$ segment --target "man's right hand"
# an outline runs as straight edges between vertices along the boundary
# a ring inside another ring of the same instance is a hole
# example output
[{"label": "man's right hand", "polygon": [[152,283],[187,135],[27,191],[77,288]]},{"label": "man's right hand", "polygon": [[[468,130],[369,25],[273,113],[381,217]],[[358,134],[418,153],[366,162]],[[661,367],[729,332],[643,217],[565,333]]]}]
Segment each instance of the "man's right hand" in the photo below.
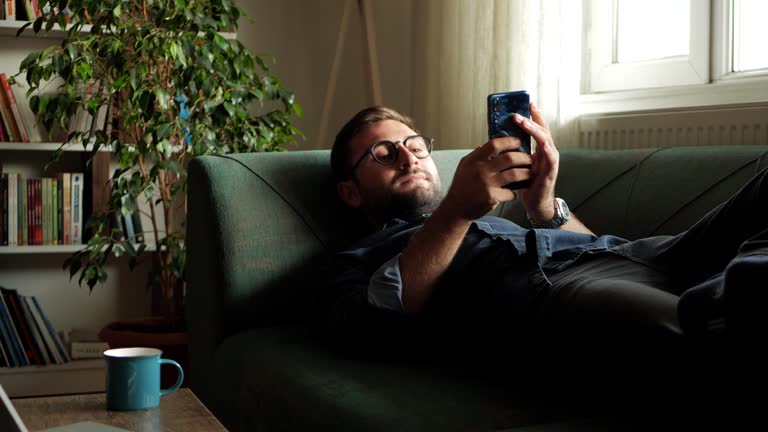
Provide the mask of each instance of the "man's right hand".
[{"label": "man's right hand", "polygon": [[443,202],[440,206],[441,213],[448,214],[465,221],[472,221],[485,215],[494,209],[499,203],[515,200],[517,196],[516,192],[502,187],[508,183],[529,179],[531,174],[532,157],[526,153],[518,151],[501,152],[507,150],[514,150],[520,146],[519,139],[512,137],[501,137],[492,139],[462,158],[457,169],[451,186]]}]

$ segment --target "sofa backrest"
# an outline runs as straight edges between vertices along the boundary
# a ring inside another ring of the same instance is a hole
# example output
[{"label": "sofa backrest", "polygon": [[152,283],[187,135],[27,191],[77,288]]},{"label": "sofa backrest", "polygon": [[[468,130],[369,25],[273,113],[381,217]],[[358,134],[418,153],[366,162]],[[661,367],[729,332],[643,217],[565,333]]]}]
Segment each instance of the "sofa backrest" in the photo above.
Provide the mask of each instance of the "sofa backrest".
[{"label": "sofa backrest", "polygon": [[[187,245],[188,249],[187,282],[191,350],[212,351],[216,344],[229,333],[245,325],[262,325],[279,320],[293,301],[291,286],[312,258],[336,250],[351,241],[356,231],[351,213],[342,207],[336,198],[330,172],[328,150],[198,157],[189,166]],[[733,193],[768,162],[766,146],[720,146],[616,151],[562,150],[557,194],[565,199],[583,222],[598,234],[612,234],[632,239],[649,235],[678,233]],[[449,150],[433,152],[446,191],[449,187],[457,164],[468,151]],[[494,213],[525,225],[525,211],[517,201],[497,207]]]}]

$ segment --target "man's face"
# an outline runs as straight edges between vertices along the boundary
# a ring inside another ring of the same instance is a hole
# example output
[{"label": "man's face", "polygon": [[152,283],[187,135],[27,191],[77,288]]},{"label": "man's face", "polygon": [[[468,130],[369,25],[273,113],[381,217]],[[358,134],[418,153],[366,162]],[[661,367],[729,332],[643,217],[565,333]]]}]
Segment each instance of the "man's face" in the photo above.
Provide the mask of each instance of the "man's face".
[{"label": "man's face", "polygon": [[441,185],[436,167],[430,156],[420,159],[403,146],[403,140],[417,133],[405,125],[395,120],[383,120],[366,127],[354,137],[350,144],[349,158],[347,162],[349,167],[365,155],[374,143],[385,140],[396,143],[399,150],[397,158],[392,164],[384,165],[379,163],[368,153],[352,174],[352,179],[339,183],[339,192],[343,200],[352,207],[359,208],[366,213],[371,222],[382,223],[394,217],[411,219],[433,211],[439,203],[442,196]]}]

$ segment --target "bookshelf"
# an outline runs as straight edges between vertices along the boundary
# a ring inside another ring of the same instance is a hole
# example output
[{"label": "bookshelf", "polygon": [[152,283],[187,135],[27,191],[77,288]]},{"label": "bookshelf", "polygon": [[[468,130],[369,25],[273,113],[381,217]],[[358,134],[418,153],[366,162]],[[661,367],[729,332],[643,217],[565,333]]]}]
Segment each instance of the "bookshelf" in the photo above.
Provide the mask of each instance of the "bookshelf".
[{"label": "bookshelf", "polygon": [[[81,249],[84,245],[47,245],[43,246],[0,246],[0,285],[18,289],[20,294],[37,297],[57,331],[65,332],[73,328],[100,328],[108,322],[150,315],[151,293],[145,289],[146,277],[150,269],[149,260],[140,260],[139,267],[131,272],[126,256],[111,258],[105,269],[110,276],[104,285],[98,285],[92,290],[78,285],[78,276],[70,280],[68,272],[61,269],[65,256]],[[104,390],[104,365],[102,359],[92,360],[76,360],[68,363],[55,365],[0,368],[0,381],[12,397],[96,392]],[[59,163],[47,172],[42,171],[52,153],[60,148],[61,143],[54,142],[0,142],[0,163],[6,172],[19,172],[26,177],[49,176],[57,172],[85,172],[83,161],[92,150],[92,146],[73,145],[65,147]],[[15,34],[25,21],[0,21],[0,71],[10,76],[18,72],[18,66],[30,51],[40,51],[61,41],[68,30],[54,29],[46,34],[35,34],[29,26],[18,38]],[[236,32],[220,33],[226,39],[237,39]],[[25,86],[23,75],[19,81]],[[110,148],[100,150],[109,153]]]},{"label": "bookshelf", "polygon": [[[92,291],[77,284],[78,277],[70,279],[68,272],[61,269],[67,255],[82,249],[84,245],[52,245],[26,246],[0,246],[0,286],[18,289],[20,294],[37,297],[55,329],[62,333],[74,328],[98,329],[111,321],[150,315],[150,297],[145,288],[146,275],[149,270],[147,264],[139,264],[139,270],[129,271],[127,257],[113,258],[105,269],[109,275],[109,280]],[[21,397],[96,392],[104,391],[105,367],[102,359],[74,360],[68,363],[6,368],[0,368],[0,382],[12,397]],[[0,164],[5,172],[20,172],[24,178],[49,177],[58,172],[88,172],[84,162],[94,146],[70,145],[65,147],[59,161],[47,171],[42,171],[52,154],[61,147],[61,143],[49,140],[44,133],[42,142],[0,142]],[[0,20],[0,71],[10,76],[18,73],[18,66],[29,52],[42,50],[51,45],[59,44],[66,32],[56,28],[47,34],[35,34],[29,26],[18,38],[15,33],[26,22]],[[111,148],[101,148],[101,152],[110,152]],[[20,77],[21,84],[26,85],[24,78]],[[17,103],[23,92],[17,95]]]},{"label": "bookshelf", "polygon": [[58,365],[34,366],[27,366],[15,368],[0,368],[0,381],[10,397],[21,397],[101,392],[105,391],[105,374],[106,367],[104,359],[89,359],[85,360],[74,360],[70,362]]}]

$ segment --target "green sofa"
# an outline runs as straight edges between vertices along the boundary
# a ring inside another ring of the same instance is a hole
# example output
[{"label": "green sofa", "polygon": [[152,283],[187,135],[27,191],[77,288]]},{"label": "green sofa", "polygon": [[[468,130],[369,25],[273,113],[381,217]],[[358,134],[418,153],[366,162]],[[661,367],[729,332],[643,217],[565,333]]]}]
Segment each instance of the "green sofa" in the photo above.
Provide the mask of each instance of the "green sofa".
[{"label": "green sofa", "polygon": [[[328,150],[198,157],[189,165],[187,310],[192,390],[230,430],[345,430],[354,431],[415,430],[566,430],[583,419],[579,413],[550,403],[509,382],[501,384],[460,371],[414,363],[356,359],[334,353],[300,323],[300,298],[307,264],[319,256],[330,253],[352,240],[349,213],[336,201],[330,171]],[[723,146],[610,151],[562,150],[558,191],[584,223],[599,235],[608,233],[632,239],[649,235],[678,233],[730,195],[768,163],[768,146]],[[455,168],[466,151],[448,150],[433,153],[447,191]],[[494,213],[524,225],[524,211],[518,202],[499,206]]]}]

